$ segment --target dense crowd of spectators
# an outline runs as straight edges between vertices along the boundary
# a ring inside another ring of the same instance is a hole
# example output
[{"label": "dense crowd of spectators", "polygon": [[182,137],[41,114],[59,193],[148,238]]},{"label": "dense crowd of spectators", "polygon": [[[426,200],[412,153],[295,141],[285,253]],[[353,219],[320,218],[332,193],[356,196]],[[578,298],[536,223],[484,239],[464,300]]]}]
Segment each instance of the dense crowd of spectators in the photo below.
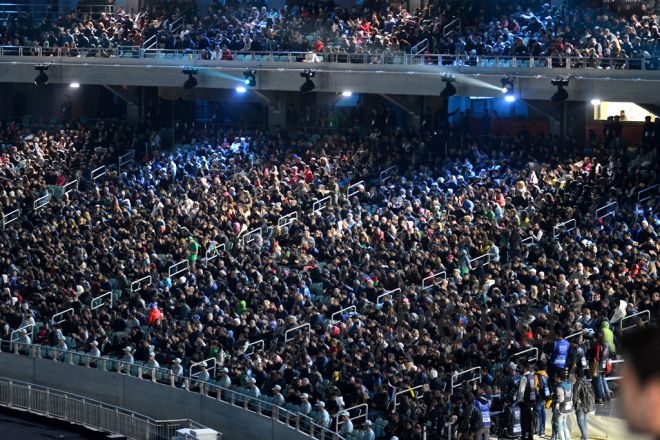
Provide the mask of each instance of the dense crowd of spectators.
[{"label": "dense crowd of spectators", "polygon": [[[27,12],[11,16],[0,32],[4,45],[41,47],[47,53],[56,53],[60,50],[71,56],[115,56],[117,48],[141,47],[146,40],[157,44],[153,48],[200,50],[209,59],[234,59],[239,52],[313,52],[326,55],[335,54],[334,59],[359,62],[391,62],[390,54],[415,53],[475,56],[494,55],[507,57],[558,57],[552,61],[554,67],[566,66],[566,56],[585,59],[571,62],[576,66],[603,68],[626,68],[625,58],[633,59],[648,58],[650,63],[660,55],[658,25],[655,6],[639,2],[623,10],[587,4],[565,5],[557,8],[541,1],[527,2],[514,1],[483,4],[472,1],[432,2],[426,8],[408,11],[403,4],[380,1],[367,1],[351,8],[338,7],[334,1],[303,1],[280,10],[270,10],[261,2],[238,2],[214,3],[205,11],[199,11],[194,0],[183,2],[158,2],[135,11],[125,11],[120,7],[115,15],[100,13],[73,13],[47,16],[36,20]],[[456,60],[433,58],[430,62],[450,64]],[[361,55],[352,58],[348,54]]]},{"label": "dense crowd of spectators", "polygon": [[[247,388],[251,397],[267,394],[310,415],[312,402],[317,422],[330,428],[330,416],[364,402],[370,406],[369,418],[390,421],[378,436],[417,440],[428,421],[438,434],[456,417],[455,429],[470,429],[469,406],[474,400],[458,371],[481,366],[478,399],[500,396],[491,409],[515,402],[521,379],[511,357],[533,345],[539,348],[538,374],[567,374],[573,381],[586,371],[600,403],[612,397],[604,377],[607,360],[616,356],[622,318],[648,309],[655,321],[660,315],[657,261],[658,191],[638,207],[639,192],[658,183],[657,146],[648,142],[634,155],[620,146],[618,138],[595,145],[589,158],[555,137],[501,134],[482,144],[475,136],[445,152],[442,117],[437,133],[349,126],[349,131],[323,129],[315,136],[280,127],[273,133],[189,129],[190,150],[150,154],[117,170],[116,161],[133,147],[132,129],[101,119],[86,124],[70,120],[63,130],[51,133],[14,124],[1,132],[0,200],[4,214],[21,209],[19,219],[4,225],[0,241],[0,334],[6,352],[13,330],[41,322],[35,334],[18,332],[15,342],[77,350],[171,369],[183,377],[192,363],[216,357],[223,366],[199,375],[225,386]],[[34,201],[76,179],[79,187],[35,210]],[[558,359],[561,338],[582,331],[589,344],[580,346],[581,336],[571,339],[571,352]],[[187,258],[191,268],[170,278],[169,268]],[[151,283],[134,292],[130,282],[151,275]],[[106,292],[118,292],[116,298],[106,297],[92,310],[92,301]],[[106,164],[107,174],[92,181],[92,170]],[[278,219],[294,212],[298,219],[283,227]],[[74,311],[51,323],[52,316],[71,307]],[[381,181],[381,172],[395,166],[398,171]],[[328,197],[327,206],[313,212],[315,202]],[[597,208],[617,201],[616,209],[595,212]],[[423,384],[419,393],[393,394]],[[264,349],[247,345],[263,339]],[[305,323],[306,330],[285,333]],[[554,228],[573,218],[575,224]],[[391,298],[383,293],[399,289]]]}]

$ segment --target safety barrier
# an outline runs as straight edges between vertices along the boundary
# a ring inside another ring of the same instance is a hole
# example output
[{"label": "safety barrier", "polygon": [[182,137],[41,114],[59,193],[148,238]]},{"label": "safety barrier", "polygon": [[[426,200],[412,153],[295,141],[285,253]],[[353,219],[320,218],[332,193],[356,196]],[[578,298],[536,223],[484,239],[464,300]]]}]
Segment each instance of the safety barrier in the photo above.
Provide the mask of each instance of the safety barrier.
[{"label": "safety barrier", "polygon": [[225,251],[226,246],[223,242],[222,244],[216,245],[214,248],[206,250],[204,261],[205,266],[208,266],[208,262],[213,259],[219,256],[220,252],[221,251]]},{"label": "safety barrier", "polygon": [[[611,215],[613,216],[615,211],[618,210],[618,202],[612,202],[596,210],[596,218],[604,218]],[[608,211],[603,216],[599,215],[599,213],[603,211],[606,210]],[[610,207],[614,207],[615,208],[610,208]]]},{"label": "safety barrier", "polygon": [[12,211],[7,214],[2,213],[2,229],[4,230],[6,226],[7,225],[19,219],[21,214],[21,210],[19,209],[15,209],[17,210]]},{"label": "safety barrier", "polygon": [[[638,193],[638,205],[647,200],[651,198],[653,195],[651,191],[658,188],[660,186],[657,184],[647,188],[646,188],[642,190]],[[644,194],[644,196],[641,195]]]},{"label": "safety barrier", "polygon": [[631,326],[625,327],[623,325],[624,321],[641,315],[646,315],[649,317],[648,318],[645,322],[643,318],[642,321],[644,323],[649,323],[651,318],[651,314],[649,310],[645,310],[638,313],[636,313],[632,315],[626,316],[620,321],[621,331],[636,327],[636,323]]},{"label": "safety barrier", "polygon": [[[357,420],[364,417],[366,422],[368,419],[368,415],[369,409],[368,404],[364,403],[342,410],[349,413],[349,421]],[[364,415],[360,409],[357,416],[351,417],[350,415],[350,411],[358,409],[364,407],[366,410]],[[340,430],[340,418],[341,417],[337,416],[335,422],[335,432],[338,434]]]},{"label": "safety barrier", "polygon": [[519,357],[524,354],[529,352],[533,352],[535,353],[535,357],[533,358],[527,357],[527,361],[530,362],[534,362],[538,361],[539,357],[539,352],[537,347],[534,347],[527,349],[515,354],[510,356],[510,361],[513,362],[513,359]]},{"label": "safety barrier", "polygon": [[112,302],[112,291],[110,291],[98,296],[98,297],[92,299],[91,304],[91,310],[94,310],[102,306],[104,301],[103,302],[104,298],[110,296],[111,300],[111,304]]},{"label": "safety barrier", "polygon": [[67,195],[73,191],[77,191],[79,186],[79,183],[77,179],[76,179],[64,185],[63,190],[63,195]]},{"label": "safety barrier", "polygon": [[[198,372],[193,374],[192,372],[193,368],[199,365],[203,362],[207,362],[207,371],[214,371],[217,367],[217,359],[214,357],[212,357],[196,363],[191,363],[190,367],[189,368],[189,372],[188,377],[192,378],[200,374],[202,372],[200,371]],[[208,364],[212,361],[213,362],[213,366],[212,367]],[[210,377],[214,377],[210,375],[210,373],[209,372]]]},{"label": "safety barrier", "polygon": [[298,220],[298,213],[299,212],[295,211],[291,213],[281,217],[278,220],[278,227],[281,228],[285,227],[291,224],[295,221]]},{"label": "safety barrier", "polygon": [[[521,241],[521,244],[525,246],[530,246],[534,244],[535,238],[534,236],[529,236]],[[529,241],[529,245],[528,243]]]},{"label": "safety barrier", "polygon": [[103,176],[106,175],[106,166],[104,165],[92,171],[91,176],[91,180],[94,181]]},{"label": "safety barrier", "polygon": [[564,339],[567,340],[571,339],[580,335],[583,335],[583,333],[584,332],[581,331],[577,332],[565,337]]},{"label": "safety barrier", "polygon": [[380,173],[380,182],[384,182],[392,176],[398,173],[398,166],[396,165],[392,167],[385,170]]},{"label": "safety barrier", "polygon": [[247,246],[252,242],[256,240],[257,236],[261,236],[263,233],[263,231],[261,227],[255,229],[245,233],[241,238],[241,239],[243,246]]},{"label": "safety barrier", "polygon": [[376,298],[376,306],[378,307],[381,303],[380,304],[380,299],[385,297],[390,295],[391,299],[394,298],[394,293],[397,292],[401,293],[401,289],[399,288],[389,291],[387,291]]},{"label": "safety barrier", "polygon": [[17,340],[19,336],[21,331],[25,330],[27,335],[32,336],[35,326],[34,324],[29,324],[27,325],[19,328],[11,332],[10,336],[10,340],[11,342],[15,342]]},{"label": "safety barrier", "polygon": [[285,331],[285,343],[294,338],[289,338],[289,333],[303,328],[306,327],[307,327],[308,330],[306,331],[310,332],[311,328],[311,327],[309,323],[306,323],[301,325]]},{"label": "safety barrier", "polygon": [[44,207],[50,202],[51,198],[52,197],[50,193],[44,196],[37,199],[33,202],[33,209],[36,211]]},{"label": "safety barrier", "polygon": [[355,305],[351,306],[347,307],[336,312],[331,315],[331,319],[330,321],[331,325],[333,325],[337,322],[339,321],[335,320],[335,316],[344,314],[342,313],[352,309],[355,313],[357,313],[357,309]]},{"label": "safety barrier", "polygon": [[[244,352],[247,357],[250,357],[252,354],[265,351],[265,341],[263,340],[259,340],[248,344],[245,348]],[[252,346],[252,351],[248,353],[248,349]],[[256,347],[259,345],[261,347],[258,351]]]},{"label": "safety barrier", "polygon": [[[148,286],[152,284],[152,277],[149,275],[147,276],[132,282],[131,285],[131,292],[137,292],[141,290],[144,286]],[[148,283],[144,284],[145,283],[141,283],[145,280],[148,280]]]},{"label": "safety barrier", "polygon": [[485,266],[489,265],[490,261],[490,254],[488,253],[486,253],[483,255],[470,260],[470,264],[472,264],[472,263],[485,258],[487,260],[484,264],[483,262],[483,266]]},{"label": "safety barrier", "polygon": [[557,230],[563,227],[572,223],[573,227],[569,229],[570,228],[565,228],[567,232],[571,231],[575,229],[577,224],[575,219],[571,219],[567,221],[562,223],[556,224],[553,228],[553,237],[555,240],[560,236],[557,232]]},{"label": "safety barrier", "polygon": [[[171,266],[170,267],[168,271],[169,277],[171,278],[182,272],[188,271],[190,267],[190,263],[188,259],[184,259]],[[185,266],[184,269],[180,267]]]},{"label": "safety barrier", "polygon": [[360,193],[360,186],[365,187],[365,185],[364,181],[360,181],[356,183],[351,185],[347,188],[346,196],[350,205],[350,198],[356,194]]},{"label": "safety barrier", "polygon": [[[461,376],[472,371],[481,370],[481,367],[475,367],[470,369],[459,372],[456,374],[452,374],[451,379],[451,390],[453,395],[453,389],[462,385],[459,384],[457,385],[454,385],[456,379]],[[471,378],[470,381],[478,379],[479,382],[481,382],[481,375],[480,372],[478,378]]]},{"label": "safety barrier", "polygon": [[444,275],[444,277],[445,281],[447,277],[445,271],[443,271],[438,273],[431,276],[427,277],[422,280],[422,288],[425,290],[430,288],[434,286],[433,285],[432,283],[427,286],[426,283],[427,280],[432,280],[442,275]]},{"label": "safety barrier", "polygon": [[70,308],[63,311],[53,315],[51,319],[51,324],[59,324],[65,321],[65,319],[63,319],[58,321],[56,318],[57,317],[65,315],[67,313],[71,312],[75,314],[75,310],[72,308]]},{"label": "safety barrier", "polygon": [[131,150],[131,151],[124,155],[119,158],[118,163],[118,172],[121,172],[121,166],[127,164],[131,161],[133,160],[135,154],[135,150]]},{"label": "safety barrier", "polygon": [[415,393],[413,392],[417,389],[423,388],[424,385],[419,385],[412,388],[409,388],[395,393],[393,400],[394,408],[396,410],[398,404],[397,397],[399,395],[408,393],[412,393],[414,398],[417,399],[423,395],[424,394]]},{"label": "safety barrier", "polygon": [[316,202],[314,202],[313,207],[312,214],[317,213],[315,212],[320,211],[330,204],[332,203],[332,196],[328,196],[326,197],[321,199]]},{"label": "safety barrier", "polygon": [[[177,431],[186,428],[197,430],[202,429],[208,432],[208,428],[191,420],[156,420],[149,417],[95,400],[51,388],[8,379],[0,377],[0,406],[28,412],[85,426],[100,431],[131,439],[146,439],[159,440],[177,438]],[[185,437],[191,439],[197,437]]]}]

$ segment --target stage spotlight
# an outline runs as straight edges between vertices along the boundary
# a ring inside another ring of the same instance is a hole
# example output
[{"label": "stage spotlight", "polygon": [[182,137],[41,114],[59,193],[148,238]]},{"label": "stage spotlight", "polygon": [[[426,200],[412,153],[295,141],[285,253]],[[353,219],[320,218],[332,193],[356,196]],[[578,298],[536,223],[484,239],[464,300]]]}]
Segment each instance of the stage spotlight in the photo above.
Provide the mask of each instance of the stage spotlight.
[{"label": "stage spotlight", "polygon": [[46,75],[45,70],[49,70],[47,65],[39,65],[35,66],[35,70],[37,70],[40,72],[34,81],[35,85],[39,86],[40,85],[45,84],[48,82],[49,78],[47,74]]},{"label": "stage spotlight", "polygon": [[456,81],[456,76],[451,74],[443,73],[441,75],[442,81],[446,83],[444,90],[440,94],[441,99],[446,99],[456,94],[458,90],[453,86],[452,82]]},{"label": "stage spotlight", "polygon": [[186,69],[182,71],[190,77],[185,81],[183,86],[184,90],[189,90],[197,86],[198,84],[197,80],[196,79],[193,75],[197,75],[198,71],[193,69]]},{"label": "stage spotlight", "polygon": [[567,100],[569,96],[568,92],[563,88],[569,85],[569,81],[561,78],[559,78],[551,82],[552,86],[557,86],[558,88],[557,92],[551,97],[552,104],[560,104]]},{"label": "stage spotlight", "polygon": [[246,92],[246,88],[244,87],[238,87],[237,86],[236,91],[240,93],[244,93]]},{"label": "stage spotlight", "polygon": [[508,95],[505,97],[505,101],[509,102],[513,102],[515,101],[515,97],[512,95]]},{"label": "stage spotlight", "polygon": [[599,105],[601,104],[601,100],[596,99],[592,99],[591,102],[592,105],[597,106],[595,105]]},{"label": "stage spotlight", "polygon": [[300,90],[303,94],[308,93],[315,89],[315,85],[314,83],[310,78],[314,78],[316,74],[316,70],[311,70],[305,69],[307,70],[304,70],[300,73],[301,77],[306,78],[305,82],[300,88]]},{"label": "stage spotlight", "polygon": [[507,94],[509,94],[513,95],[514,93],[515,82],[515,78],[507,77],[508,78],[503,78],[501,79],[502,89],[502,93]]},{"label": "stage spotlight", "polygon": [[346,97],[348,97],[352,96],[352,92],[348,91],[344,91],[343,93],[342,91],[342,95]]},{"label": "stage spotlight", "polygon": [[254,70],[249,69],[244,72],[244,76],[245,80],[244,81],[247,86],[251,87],[255,87],[256,85],[256,71]]}]

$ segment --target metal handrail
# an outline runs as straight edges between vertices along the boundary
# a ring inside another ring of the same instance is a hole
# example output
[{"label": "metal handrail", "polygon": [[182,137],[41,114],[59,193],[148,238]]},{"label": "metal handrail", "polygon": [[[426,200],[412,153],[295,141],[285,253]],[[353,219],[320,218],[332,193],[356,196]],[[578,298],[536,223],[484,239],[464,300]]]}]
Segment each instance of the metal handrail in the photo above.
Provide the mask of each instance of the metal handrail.
[{"label": "metal handrail", "polygon": [[[103,305],[103,298],[108,297],[106,296],[111,296],[114,292],[110,291],[96,297],[92,299],[91,304],[91,310],[95,310]],[[95,301],[98,302],[95,306]]]},{"label": "metal handrail", "polygon": [[633,318],[640,315],[647,314],[648,316],[648,320],[646,321],[642,320],[643,323],[647,323],[650,322],[651,318],[651,314],[650,310],[646,310],[639,312],[632,315],[624,316],[626,317],[622,318],[620,322],[621,330],[622,331],[632,328],[633,328],[637,325],[634,325],[626,327],[623,326],[623,322],[627,319]]},{"label": "metal handrail", "polygon": [[573,227],[569,229],[568,228],[566,232],[574,230],[577,226],[577,223],[575,219],[571,219],[564,222],[558,224],[553,227],[553,238],[556,240],[558,237],[557,230],[562,227],[571,223],[572,222],[573,223]]},{"label": "metal handrail", "polygon": [[[244,351],[245,355],[249,357],[250,356],[255,353],[265,351],[265,340],[262,339],[248,344],[245,347]],[[248,353],[247,352],[247,351],[249,347],[254,347],[252,352]],[[261,345],[261,349],[257,351],[256,347],[257,345]]]},{"label": "metal handrail", "polygon": [[[403,394],[408,393],[420,388],[423,388],[424,384],[416,386],[415,387],[400,391],[396,393],[395,393],[393,401],[394,405],[394,409],[396,410],[398,404],[397,400],[397,396]],[[416,399],[422,396],[418,393],[414,393],[414,395],[415,399]]]},{"label": "metal handrail", "polygon": [[213,361],[213,367],[209,367],[207,366],[207,371],[212,371],[216,369],[217,365],[217,359],[214,357],[212,357],[196,363],[191,363],[190,367],[189,368],[189,375],[187,375],[191,378],[196,375],[200,374],[202,372],[198,372],[194,374],[192,373],[192,369],[196,366],[201,364],[202,362],[206,362],[207,364],[211,361]]},{"label": "metal handrail", "polygon": [[[428,48],[428,43],[429,43],[427,38],[426,38],[421,41],[411,48],[411,54],[416,55],[425,50]],[[418,47],[424,45],[424,46],[419,49],[417,49]]]},{"label": "metal handrail", "polygon": [[334,319],[336,315],[343,315],[343,312],[353,309],[356,313],[357,311],[357,309],[355,305],[350,305],[352,306],[347,307],[336,312],[331,315],[331,319],[330,322],[332,326],[337,321]]},{"label": "metal handrail", "polygon": [[602,218],[598,215],[600,211],[607,210],[607,209],[612,206],[616,206],[615,207],[614,209],[609,209],[605,215],[601,217],[603,218],[612,215],[614,215],[614,213],[618,208],[618,202],[612,202],[596,210],[596,218]]},{"label": "metal handrail", "polygon": [[295,211],[291,213],[281,217],[278,220],[278,227],[281,228],[285,227],[291,224],[295,221],[298,220],[298,213],[299,212]]},{"label": "metal handrail", "polygon": [[482,265],[484,266],[488,265],[490,262],[490,255],[487,251],[485,254],[470,260],[470,264],[481,259],[485,258],[488,260]]},{"label": "metal handrail", "polygon": [[[322,210],[327,206],[332,204],[332,196],[327,196],[323,198],[314,202],[313,207],[312,214]],[[322,203],[327,201],[330,203],[326,204]]]},{"label": "metal handrail", "polygon": [[[142,280],[143,281],[148,279],[149,281],[146,285],[148,286],[152,284],[152,279],[151,274],[140,279],[136,280],[131,283],[131,292],[137,292],[141,290],[143,286]],[[140,287],[136,288],[135,287],[136,283]]]},{"label": "metal handrail", "polygon": [[[170,32],[173,33],[177,32],[185,23],[185,17],[183,16],[181,16],[170,24]],[[180,23],[175,28],[175,26],[179,21]]]},{"label": "metal handrail", "polygon": [[538,361],[539,357],[539,351],[537,347],[533,347],[528,349],[527,349],[510,356],[510,361],[513,361],[513,359],[518,357],[525,353],[531,352],[534,351],[535,353],[535,358],[531,360],[528,356],[527,361],[530,362],[534,362]]},{"label": "metal handrail", "polygon": [[[365,183],[363,180],[351,185],[347,188],[346,196],[349,203],[350,205],[350,198],[354,195],[359,193],[360,192],[359,188],[361,185],[364,189],[365,187]],[[353,189],[357,189],[357,191],[352,191]]]},{"label": "metal handrail", "polygon": [[135,154],[135,150],[132,150],[127,153],[119,157],[118,162],[118,173],[122,172],[121,171],[121,166],[127,164],[132,160],[133,160]]},{"label": "metal handrail", "polygon": [[450,28],[455,24],[458,23],[456,27],[458,28],[458,33],[460,33],[461,27],[461,20],[460,18],[456,18],[448,24],[447,25],[443,27],[443,38],[447,37],[449,35],[454,33],[454,29],[447,29]]},{"label": "metal handrail", "polygon": [[243,246],[248,246],[251,242],[255,241],[257,236],[262,236],[263,234],[263,229],[260,227],[253,230],[247,232],[242,235],[241,240]]},{"label": "metal handrail", "polygon": [[52,195],[49,193],[44,196],[37,199],[33,202],[33,208],[35,211],[40,209],[44,207],[50,202]]},{"label": "metal handrail", "polygon": [[[63,195],[66,195],[73,191],[77,191],[79,186],[79,183],[77,179],[70,181],[63,186]],[[76,187],[74,188],[70,188],[74,186]]]},{"label": "metal handrail", "polygon": [[[19,219],[21,214],[21,209],[17,209],[13,211],[12,211],[7,214],[3,214],[5,213],[0,211],[2,215],[2,229],[4,230],[6,226],[7,225]],[[16,216],[8,220],[6,219],[12,215],[16,213]]]},{"label": "metal handrail", "polygon": [[[184,259],[169,267],[168,272],[170,278],[171,278],[176,275],[185,271],[188,271],[190,267],[190,263],[188,259]],[[183,269],[178,270],[180,269],[177,268],[181,265],[187,266]],[[174,273],[173,269],[175,269]]]},{"label": "metal handrail", "polygon": [[63,311],[53,315],[51,319],[51,323],[54,324],[60,324],[60,323],[65,321],[65,319],[58,321],[56,321],[56,317],[62,315],[63,315],[69,312],[73,312],[75,315],[75,310],[72,308],[70,308]]},{"label": "metal handrail", "polygon": [[579,332],[574,333],[565,337],[564,339],[567,340],[580,335],[584,335],[583,331],[579,331]]},{"label": "metal handrail", "polygon": [[[365,417],[365,420],[368,420],[368,416],[369,410],[368,404],[364,403],[343,410],[341,411],[345,411],[349,413],[349,421],[355,420],[360,418]],[[361,408],[363,407],[367,408],[366,409],[365,415],[360,412],[360,414],[354,417],[350,417],[350,411],[354,410],[355,409]],[[336,424],[335,432],[338,434],[340,430],[339,426],[340,418],[338,415],[335,420],[335,426]]]},{"label": "metal handrail", "polygon": [[399,288],[389,291],[387,291],[376,298],[376,305],[377,307],[380,303],[379,300],[384,297],[389,296],[394,297],[394,293],[398,291],[400,293],[401,293],[401,289]]},{"label": "metal handrail", "polygon": [[221,249],[223,252],[226,248],[225,242],[217,245],[212,249],[207,249],[205,254],[204,263],[205,261],[205,266],[208,266],[208,262],[218,257]]},{"label": "metal handrail", "polygon": [[529,245],[533,245],[535,240],[534,236],[533,235],[521,240],[521,244],[524,245],[525,245],[526,241],[531,241],[531,244]]},{"label": "metal handrail", "polygon": [[14,337],[15,334],[20,334],[21,330],[26,330],[26,334],[27,333],[29,332],[25,329],[30,329],[29,333],[33,336],[35,325],[33,324],[29,324],[27,325],[19,328],[11,332],[10,337],[10,342],[15,342],[16,340]]},{"label": "metal handrail", "polygon": [[653,195],[649,195],[647,198],[646,195],[642,199],[642,193],[646,193],[660,186],[659,184],[657,184],[639,191],[638,196],[638,200],[637,204],[639,205],[640,203],[645,201],[651,198],[652,196]]},{"label": "metal handrail", "polygon": [[[248,400],[245,395],[209,382],[200,381],[189,377],[175,376],[170,369],[162,368],[150,368],[104,357],[99,357],[67,350],[57,350],[52,347],[45,347],[38,344],[23,344],[29,347],[28,355],[40,359],[44,350],[52,352],[55,362],[58,357],[63,357],[68,365],[80,365],[88,368],[93,364],[97,364],[97,368],[103,371],[134,376],[138,379],[142,379],[143,370],[151,370],[152,372],[163,371],[169,380],[169,386],[177,387],[176,377],[183,382],[182,390],[191,391],[192,381],[199,384],[200,393],[212,399],[208,394],[211,390],[216,392],[216,399],[233,405],[242,402],[241,406],[248,411]],[[315,423],[310,417],[300,413],[294,413],[274,404],[269,404],[272,410],[270,415],[274,420],[278,420],[315,439],[345,440],[343,438],[330,430]],[[269,416],[261,411],[262,401],[254,401],[257,413],[264,416]],[[12,353],[0,352],[0,356],[4,356],[19,355],[15,349]],[[84,362],[78,364],[74,363],[74,356],[85,358]],[[117,364],[116,371],[108,369],[108,363]],[[151,381],[157,384],[155,374],[152,374]],[[136,367],[134,375],[131,371],[131,367]]]},{"label": "metal handrail", "polygon": [[[154,46],[153,45],[157,44],[157,35],[159,34],[154,34],[153,36],[144,41],[141,47],[143,50],[147,50]],[[153,40],[154,40],[154,42],[148,46],[146,45]]]},{"label": "metal handrail", "polygon": [[285,343],[294,338],[288,338],[288,334],[293,331],[306,327],[308,328],[308,332],[312,331],[311,330],[311,326],[309,323],[305,323],[303,324],[285,331]]},{"label": "metal handrail", "polygon": [[447,277],[446,272],[447,271],[443,271],[441,272],[440,272],[431,276],[427,277],[422,280],[422,288],[425,290],[430,288],[433,287],[433,284],[431,284],[427,286],[425,286],[425,282],[428,280],[432,280],[439,276],[444,275],[444,277],[445,281]]},{"label": "metal handrail", "polygon": [[[454,385],[454,383],[455,379],[461,376],[466,373],[471,372],[469,371],[481,370],[481,367],[476,367],[460,372],[454,375],[453,373],[451,376],[451,389],[453,394],[453,389],[461,385]],[[481,382],[481,375],[478,376],[479,382]]]},{"label": "metal handrail", "polygon": [[[99,167],[92,171],[91,176],[91,180],[94,181],[103,176],[106,175],[106,166],[104,165],[100,167]],[[101,173],[97,174],[95,173],[99,171],[103,171]]]},{"label": "metal handrail", "polygon": [[393,175],[398,174],[398,166],[396,165],[385,170],[380,173],[380,182],[384,182],[388,179]]}]

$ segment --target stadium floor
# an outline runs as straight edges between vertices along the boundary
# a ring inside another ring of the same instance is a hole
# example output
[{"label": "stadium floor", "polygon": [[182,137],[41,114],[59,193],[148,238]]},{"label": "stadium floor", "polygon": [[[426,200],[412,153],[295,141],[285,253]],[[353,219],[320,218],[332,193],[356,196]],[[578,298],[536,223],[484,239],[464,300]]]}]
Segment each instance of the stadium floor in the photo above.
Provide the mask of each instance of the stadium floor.
[{"label": "stadium floor", "polygon": [[29,413],[0,407],[0,439],[5,440],[44,440],[48,439],[77,440],[97,440],[108,439],[107,435],[89,430],[80,426],[57,420],[45,417],[33,415]]}]

